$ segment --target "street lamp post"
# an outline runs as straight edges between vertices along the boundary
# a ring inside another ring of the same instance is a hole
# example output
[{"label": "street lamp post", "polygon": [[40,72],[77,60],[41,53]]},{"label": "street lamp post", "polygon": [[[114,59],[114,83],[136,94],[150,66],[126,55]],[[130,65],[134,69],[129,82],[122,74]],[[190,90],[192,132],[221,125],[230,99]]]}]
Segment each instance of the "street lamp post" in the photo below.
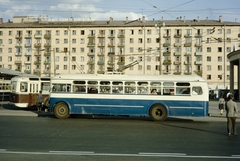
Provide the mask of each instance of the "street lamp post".
[{"label": "street lamp post", "polygon": [[154,24],[156,25],[154,26],[159,28],[159,73],[161,76],[162,72],[161,69],[162,71],[162,67],[161,52],[161,27],[165,27],[165,22],[160,23],[160,21],[158,24]]}]

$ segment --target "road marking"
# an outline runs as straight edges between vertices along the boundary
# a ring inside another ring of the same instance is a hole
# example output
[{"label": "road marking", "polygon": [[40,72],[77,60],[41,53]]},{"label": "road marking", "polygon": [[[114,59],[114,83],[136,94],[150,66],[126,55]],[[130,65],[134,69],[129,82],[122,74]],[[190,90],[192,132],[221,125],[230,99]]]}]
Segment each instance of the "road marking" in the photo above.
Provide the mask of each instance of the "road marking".
[{"label": "road marking", "polygon": [[187,155],[183,153],[145,153],[141,152],[137,154],[126,154],[108,153],[97,153],[89,151],[58,151],[40,152],[30,152],[12,151],[8,151],[5,149],[0,149],[0,154],[23,154],[32,155],[36,154],[45,155],[67,155],[72,156],[76,155],[85,156],[117,156],[122,157],[120,156],[137,157],[143,157],[141,156],[150,157],[157,157],[182,158],[198,158],[215,159],[240,159],[240,155],[222,156],[199,156]]}]

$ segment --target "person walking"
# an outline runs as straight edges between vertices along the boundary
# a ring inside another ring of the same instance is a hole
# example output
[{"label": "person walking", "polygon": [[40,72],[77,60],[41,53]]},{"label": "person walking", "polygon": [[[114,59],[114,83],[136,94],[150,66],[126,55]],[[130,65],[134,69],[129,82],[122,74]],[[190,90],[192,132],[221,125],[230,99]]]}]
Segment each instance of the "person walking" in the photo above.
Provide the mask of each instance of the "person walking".
[{"label": "person walking", "polygon": [[42,109],[42,91],[40,90],[39,92],[37,105],[38,111],[39,113]]},{"label": "person walking", "polygon": [[228,99],[230,100],[226,103],[226,107],[225,108],[227,112],[226,114],[227,120],[227,128],[228,134],[230,137],[231,133],[232,129],[233,129],[233,133],[236,137],[237,133],[236,129],[236,121],[238,110],[238,108],[236,102],[233,101],[234,97],[232,94],[230,94]]},{"label": "person walking", "polygon": [[225,100],[222,95],[221,98],[219,100],[219,105],[220,115],[224,114],[223,113],[224,108]]}]

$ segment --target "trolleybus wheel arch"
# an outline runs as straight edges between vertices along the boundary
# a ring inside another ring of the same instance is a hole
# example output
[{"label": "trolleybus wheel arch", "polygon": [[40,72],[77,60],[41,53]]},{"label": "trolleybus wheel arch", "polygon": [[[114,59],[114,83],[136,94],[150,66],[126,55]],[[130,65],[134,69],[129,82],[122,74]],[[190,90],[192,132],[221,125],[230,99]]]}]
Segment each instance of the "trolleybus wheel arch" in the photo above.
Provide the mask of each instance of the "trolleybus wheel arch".
[{"label": "trolleybus wheel arch", "polygon": [[160,104],[156,104],[152,106],[149,111],[149,114],[152,119],[156,121],[164,121],[167,117],[168,115],[166,107]]},{"label": "trolleybus wheel arch", "polygon": [[68,118],[70,116],[69,111],[69,109],[66,103],[62,102],[60,102],[56,104],[54,108],[54,113],[57,118],[62,119]]}]

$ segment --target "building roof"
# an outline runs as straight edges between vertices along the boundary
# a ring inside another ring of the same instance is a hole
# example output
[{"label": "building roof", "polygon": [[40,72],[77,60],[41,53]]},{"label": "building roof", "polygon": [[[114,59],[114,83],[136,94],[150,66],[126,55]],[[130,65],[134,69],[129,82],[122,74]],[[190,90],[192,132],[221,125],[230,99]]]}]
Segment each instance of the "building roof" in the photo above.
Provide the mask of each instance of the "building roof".
[{"label": "building roof", "polygon": [[30,76],[37,77],[35,75],[29,74],[24,73],[13,70],[12,70],[5,68],[0,68],[0,78],[9,79],[10,79],[15,76]]},{"label": "building roof", "polygon": [[240,26],[240,22],[234,22],[222,21],[222,18],[219,18],[219,20],[211,20],[207,19],[201,20],[199,19],[187,20],[180,18],[175,19],[177,20],[145,20],[145,18],[134,20],[132,21],[127,19],[125,20],[113,20],[113,18],[110,18],[110,20],[101,21],[87,20],[73,19],[75,18],[62,19],[58,20],[54,19],[35,18],[23,16],[15,16],[14,19],[19,18],[19,21],[16,21],[16,23],[10,21],[0,24],[0,28],[13,28],[11,27],[18,28],[48,28],[63,27],[65,28],[70,26],[71,27],[91,27],[95,26],[102,27],[132,27],[132,26],[136,27],[140,26],[153,27],[157,24],[162,24],[160,23],[164,22],[166,27],[185,27],[190,26],[188,27],[195,26],[225,26],[223,25],[230,26]]}]

